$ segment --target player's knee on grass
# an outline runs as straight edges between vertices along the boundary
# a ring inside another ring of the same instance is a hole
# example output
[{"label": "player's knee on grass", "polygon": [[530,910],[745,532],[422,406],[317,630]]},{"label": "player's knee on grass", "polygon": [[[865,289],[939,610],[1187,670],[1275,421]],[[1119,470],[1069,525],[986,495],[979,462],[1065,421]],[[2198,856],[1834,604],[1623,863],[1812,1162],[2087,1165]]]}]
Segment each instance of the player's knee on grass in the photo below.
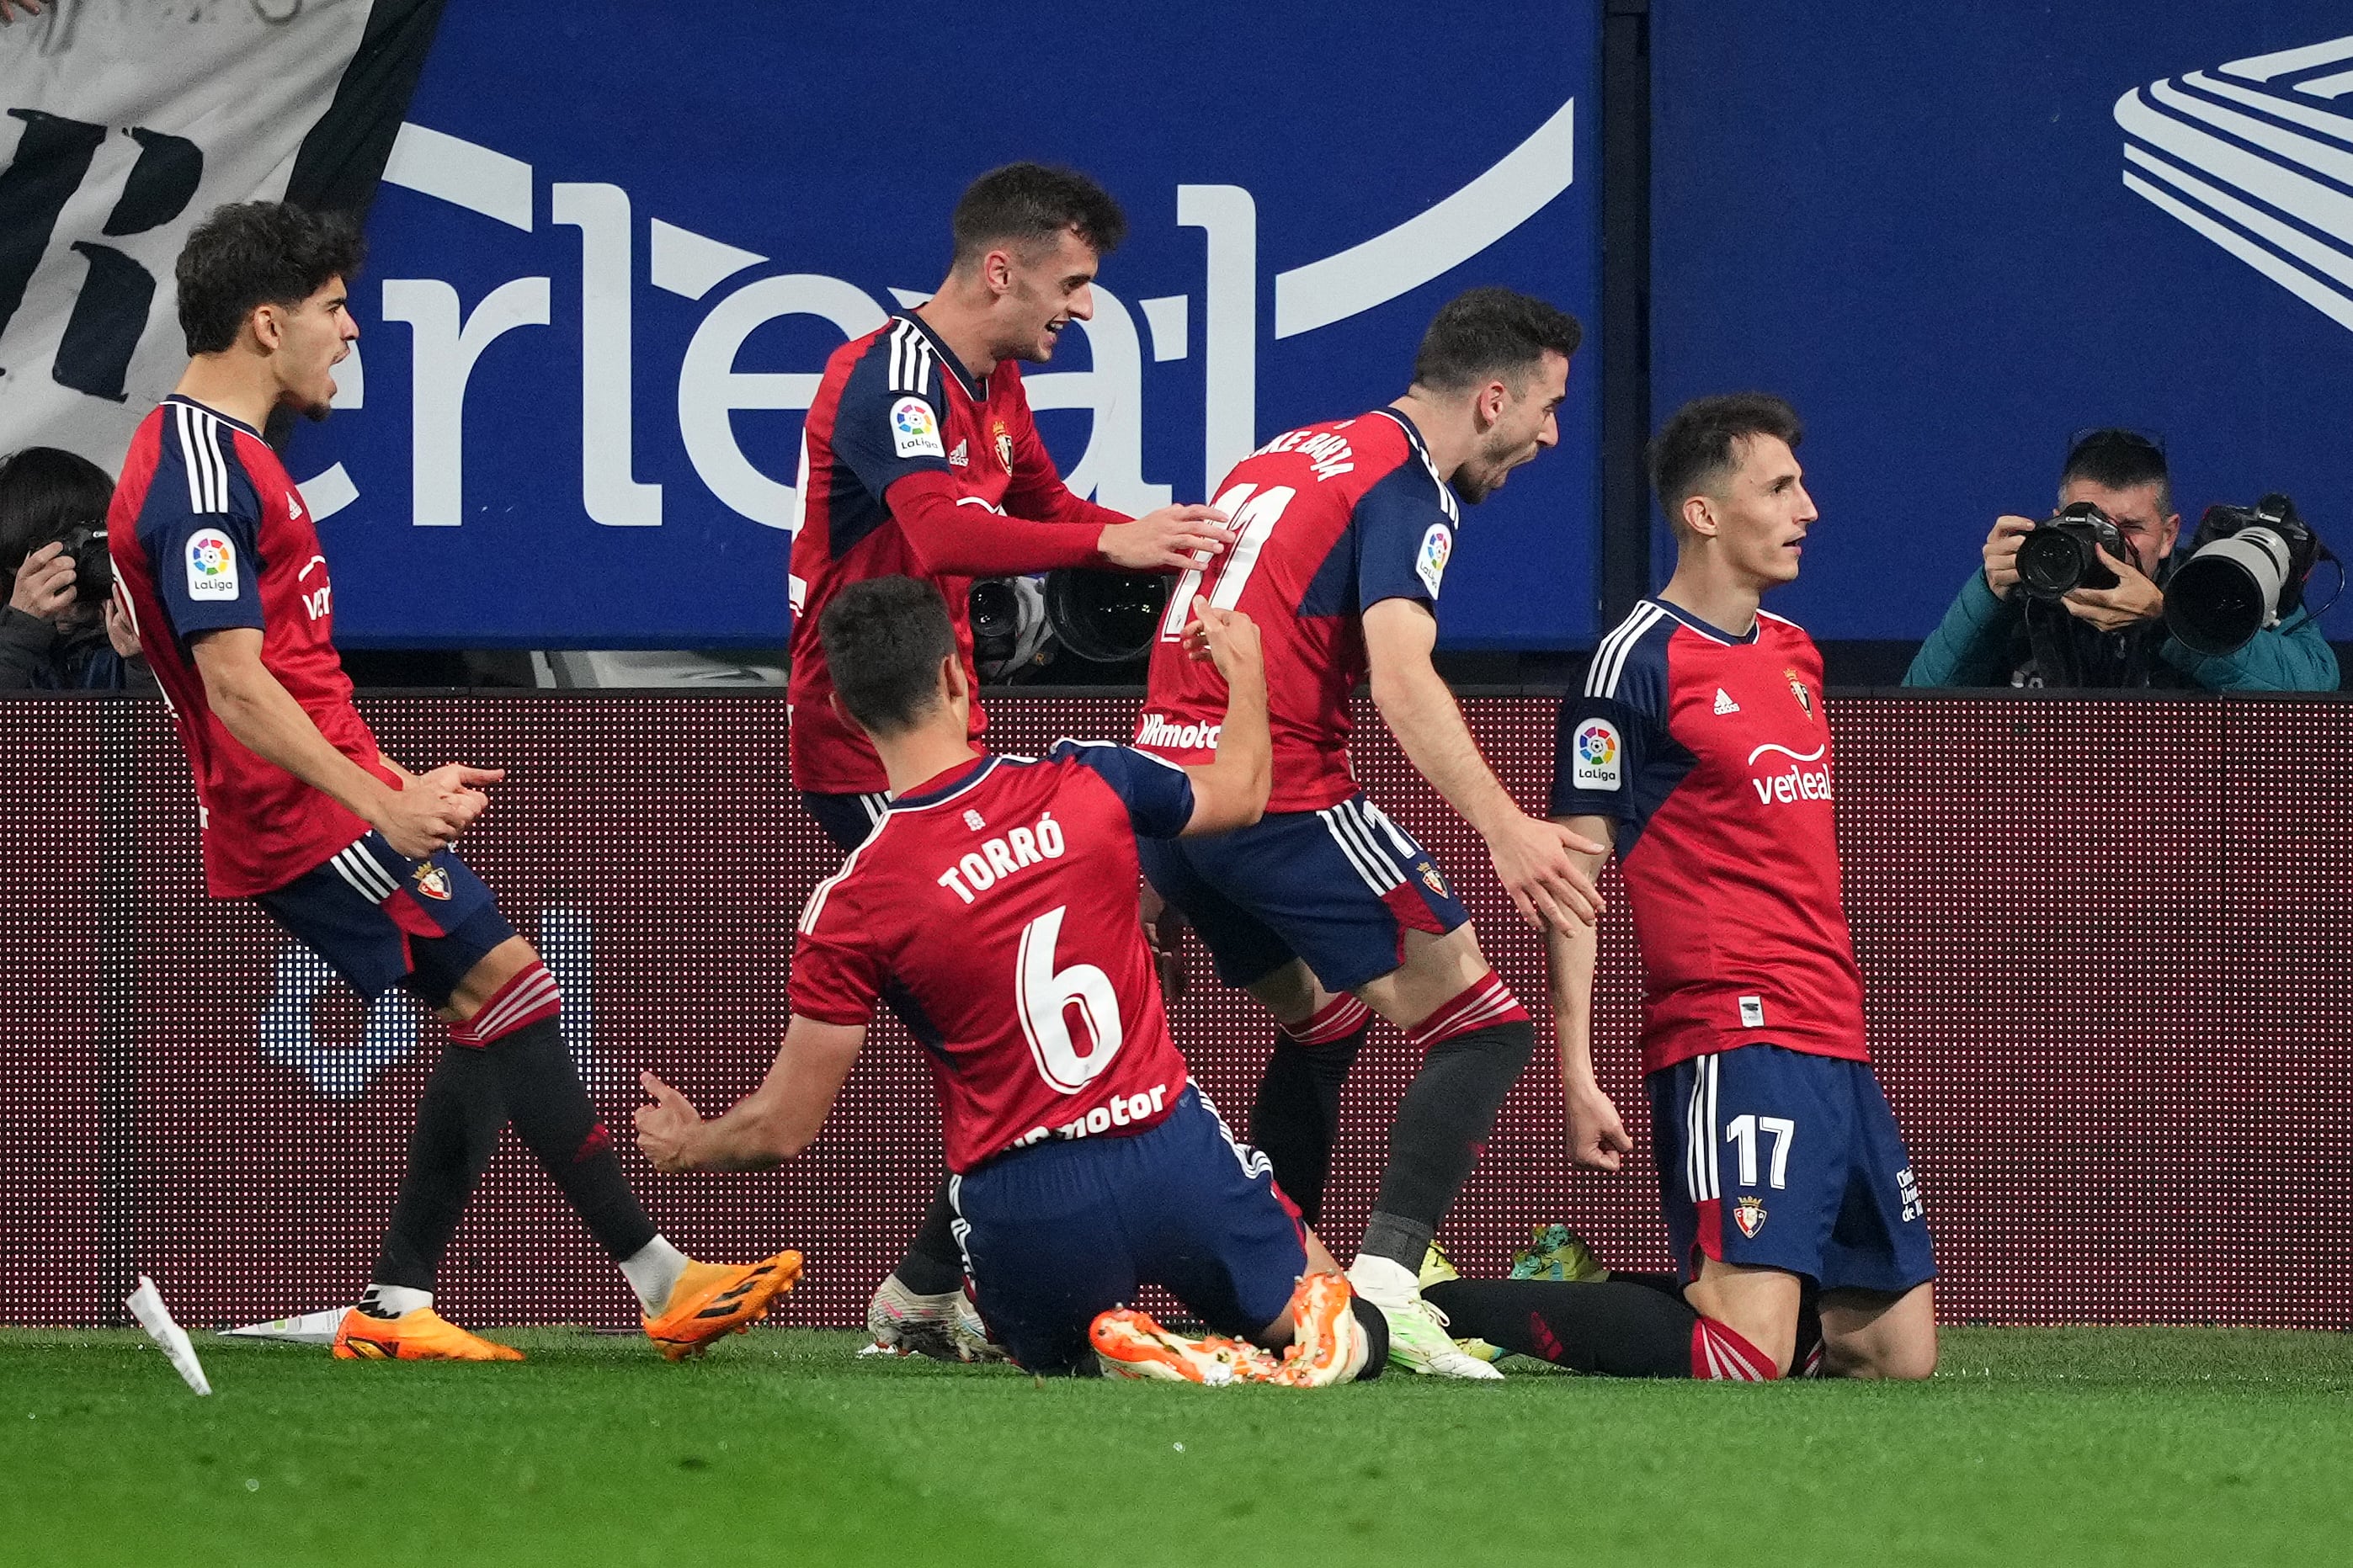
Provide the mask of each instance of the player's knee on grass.
[{"label": "player's knee on grass", "polygon": [[1700,1277],[1685,1289],[1685,1300],[1698,1313],[1727,1327],[1760,1352],[1772,1358],[1778,1376],[1788,1376],[1793,1365],[1804,1285],[1799,1276],[1772,1268],[1728,1265],[1711,1258],[1703,1260]]},{"label": "player's knee on grass", "polygon": [[1894,1299],[1865,1292],[1841,1291],[1826,1293],[1822,1304],[1824,1338],[1823,1370],[1827,1375],[1867,1379],[1922,1381],[1934,1375],[1938,1362],[1938,1342],[1934,1316],[1932,1287],[1924,1284]]}]

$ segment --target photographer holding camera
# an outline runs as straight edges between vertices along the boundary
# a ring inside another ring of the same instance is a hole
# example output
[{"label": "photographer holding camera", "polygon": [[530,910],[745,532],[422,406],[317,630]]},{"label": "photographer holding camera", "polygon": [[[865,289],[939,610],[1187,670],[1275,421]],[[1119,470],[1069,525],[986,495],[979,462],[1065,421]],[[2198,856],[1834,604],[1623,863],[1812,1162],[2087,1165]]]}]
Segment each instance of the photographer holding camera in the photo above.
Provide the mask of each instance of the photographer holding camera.
[{"label": "photographer holding camera", "polygon": [[0,689],[154,689],[130,621],[112,600],[112,571],[107,546],[106,518],[114,485],[103,469],[69,451],[34,446],[0,461],[0,568],[13,584],[8,604],[0,610]]},{"label": "photographer holding camera", "polygon": [[[2316,620],[2300,605],[2227,654],[2203,656],[2169,633],[2164,618],[2180,528],[2164,451],[2153,439],[2129,429],[2101,429],[2078,437],[2063,468],[2059,514],[2043,523],[2015,515],[1999,518],[1984,544],[1982,570],[1973,574],[1912,663],[1903,684],[1913,687],[2034,686],[2106,689],[2199,688],[2219,691],[2331,690],[2339,685],[2338,663]],[[2077,558],[2083,584],[2053,593]],[[2021,582],[2021,546],[2027,545],[2026,580]]]}]

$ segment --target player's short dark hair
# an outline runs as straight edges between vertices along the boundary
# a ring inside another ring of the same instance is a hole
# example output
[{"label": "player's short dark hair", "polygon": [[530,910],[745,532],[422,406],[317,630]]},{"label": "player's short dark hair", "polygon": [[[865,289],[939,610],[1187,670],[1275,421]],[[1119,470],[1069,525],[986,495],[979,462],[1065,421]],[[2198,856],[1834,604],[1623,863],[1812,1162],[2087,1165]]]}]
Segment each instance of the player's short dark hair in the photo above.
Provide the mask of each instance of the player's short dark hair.
[{"label": "player's short dark hair", "polygon": [[1682,504],[1694,494],[1701,494],[1736,466],[1740,442],[1759,437],[1777,437],[1794,451],[1803,440],[1803,425],[1789,404],[1778,396],[1761,393],[1742,393],[1698,398],[1681,406],[1657,432],[1647,449],[1650,476],[1658,501],[1679,531]]},{"label": "player's short dark hair", "polygon": [[231,347],[250,312],[262,304],[296,305],[336,277],[350,281],[364,259],[364,241],[356,221],[343,213],[312,211],[284,203],[255,202],[220,206],[197,226],[180,253],[175,268],[179,315],[189,354],[222,353]]},{"label": "player's short dark hair", "polygon": [[56,447],[27,447],[0,460],[0,573],[13,575],[31,552],[62,537],[79,525],[102,526],[112,497],[113,480],[100,467],[74,453]]},{"label": "player's short dark hair", "polygon": [[956,267],[965,266],[996,244],[1009,242],[1027,246],[1050,243],[1065,231],[1071,231],[1101,257],[1115,249],[1124,237],[1127,220],[1115,200],[1094,181],[1074,170],[1024,162],[999,167],[981,175],[968,186],[955,206],[951,221]]},{"label": "player's short dark hair", "polygon": [[2114,427],[2084,431],[2073,440],[2062,475],[2061,487],[2080,479],[2121,491],[2152,484],[2158,487],[2159,514],[2168,516],[2175,510],[2167,457],[2161,445],[2150,436],[2128,428]]},{"label": "player's short dark hair", "polygon": [[1498,377],[1516,381],[1536,366],[1546,351],[1569,358],[1581,343],[1582,327],[1573,316],[1535,297],[1501,287],[1471,289],[1443,305],[1431,322],[1416,353],[1413,384],[1438,393],[1461,394]]},{"label": "player's short dark hair", "polygon": [[870,732],[895,733],[913,728],[934,705],[940,661],[957,654],[955,636],[946,605],[934,584],[902,575],[860,580],[846,586],[828,602],[819,619],[820,639],[836,694],[853,721]]}]

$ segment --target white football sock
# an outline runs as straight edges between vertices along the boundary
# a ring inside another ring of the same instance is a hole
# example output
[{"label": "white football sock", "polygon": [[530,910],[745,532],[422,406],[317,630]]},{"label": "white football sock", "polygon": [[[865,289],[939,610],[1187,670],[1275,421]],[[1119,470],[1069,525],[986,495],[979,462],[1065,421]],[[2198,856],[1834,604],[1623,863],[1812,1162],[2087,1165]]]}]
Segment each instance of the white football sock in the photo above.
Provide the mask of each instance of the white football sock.
[{"label": "white football sock", "polygon": [[1347,1278],[1357,1293],[1383,1306],[1394,1306],[1411,1301],[1419,1298],[1418,1281],[1414,1273],[1392,1259],[1371,1254],[1360,1254],[1347,1269]]},{"label": "white football sock", "polygon": [[359,1304],[359,1310],[368,1316],[385,1319],[396,1318],[433,1304],[433,1291],[371,1282]]},{"label": "white football sock", "polygon": [[644,1312],[649,1317],[663,1311],[690,1259],[664,1237],[659,1235],[629,1258],[620,1261],[619,1266],[640,1301]]}]

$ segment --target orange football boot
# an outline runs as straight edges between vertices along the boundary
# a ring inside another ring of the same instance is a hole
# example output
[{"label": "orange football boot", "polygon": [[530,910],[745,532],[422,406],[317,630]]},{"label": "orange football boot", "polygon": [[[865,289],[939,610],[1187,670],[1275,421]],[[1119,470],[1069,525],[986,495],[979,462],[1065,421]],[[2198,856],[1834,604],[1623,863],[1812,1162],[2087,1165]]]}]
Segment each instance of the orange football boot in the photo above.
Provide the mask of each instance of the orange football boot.
[{"label": "orange football boot", "polygon": [[1194,1341],[1164,1329],[1148,1314],[1127,1309],[1115,1309],[1098,1315],[1091,1327],[1090,1340],[1104,1370],[1113,1375],[1140,1380],[1181,1381],[1208,1386],[1224,1386],[1235,1382],[1270,1382],[1278,1380],[1279,1369],[1271,1354],[1241,1342],[1215,1335]]},{"label": "orange football boot", "polygon": [[445,1321],[428,1305],[391,1319],[370,1316],[354,1308],[347,1311],[339,1325],[332,1348],[335,1359],[420,1361],[432,1360],[484,1362],[524,1360],[522,1351],[489,1341]]},{"label": "orange football boot", "polygon": [[1293,1344],[1284,1351],[1281,1382],[1298,1387],[1324,1387],[1351,1381],[1362,1371],[1369,1351],[1366,1337],[1353,1310],[1354,1291],[1344,1275],[1319,1273],[1303,1276],[1292,1299],[1291,1310],[1295,1324]]},{"label": "orange football boot", "polygon": [[645,1331],[670,1361],[701,1353],[713,1342],[730,1332],[742,1332],[767,1315],[776,1297],[790,1290],[800,1277],[804,1260],[798,1252],[788,1250],[752,1264],[734,1266],[689,1261],[660,1317],[644,1318]]}]

